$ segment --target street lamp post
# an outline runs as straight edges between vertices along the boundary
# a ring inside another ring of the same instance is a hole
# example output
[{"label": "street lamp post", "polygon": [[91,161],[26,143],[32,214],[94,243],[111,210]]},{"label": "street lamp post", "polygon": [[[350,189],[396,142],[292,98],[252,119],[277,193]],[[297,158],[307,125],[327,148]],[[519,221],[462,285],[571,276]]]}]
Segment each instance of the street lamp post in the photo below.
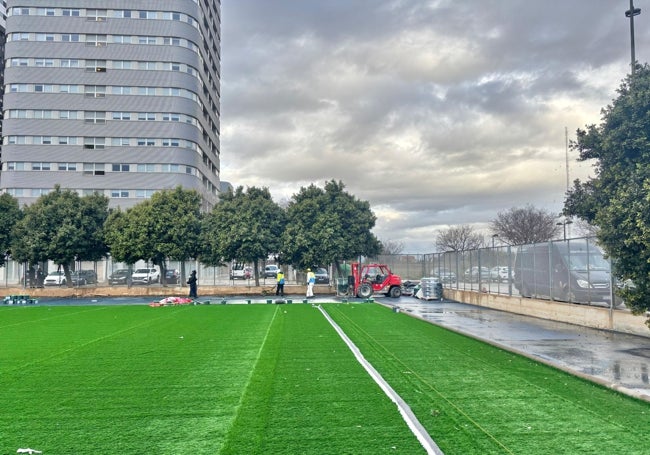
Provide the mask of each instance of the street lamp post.
[{"label": "street lamp post", "polygon": [[571,220],[566,220],[562,222],[557,222],[556,225],[561,226],[559,225],[563,226],[563,238],[565,242],[567,239],[567,225],[569,225],[573,223],[573,221]]},{"label": "street lamp post", "polygon": [[631,73],[633,77],[635,73],[635,66],[636,61],[635,56],[635,51],[634,28],[634,16],[638,15],[642,12],[640,8],[634,8],[633,1],[634,0],[630,0],[630,9],[625,12],[625,16],[630,19],[630,25],[631,47]]}]

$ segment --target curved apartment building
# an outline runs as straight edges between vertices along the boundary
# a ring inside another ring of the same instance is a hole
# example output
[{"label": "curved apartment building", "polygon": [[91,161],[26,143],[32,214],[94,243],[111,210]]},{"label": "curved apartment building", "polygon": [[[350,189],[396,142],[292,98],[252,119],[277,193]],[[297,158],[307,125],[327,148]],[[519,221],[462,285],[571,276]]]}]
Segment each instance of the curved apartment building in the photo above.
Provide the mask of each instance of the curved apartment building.
[{"label": "curved apartment building", "polygon": [[110,206],[129,207],[149,197],[156,191],[180,186],[200,191],[206,211],[216,203],[220,186],[219,164],[220,54],[220,0],[114,0],[110,2],[91,0],[8,0],[7,5],[3,120],[2,165],[0,176],[0,190],[16,197],[23,204],[30,204],[58,184],[84,195],[98,192],[110,197]]}]

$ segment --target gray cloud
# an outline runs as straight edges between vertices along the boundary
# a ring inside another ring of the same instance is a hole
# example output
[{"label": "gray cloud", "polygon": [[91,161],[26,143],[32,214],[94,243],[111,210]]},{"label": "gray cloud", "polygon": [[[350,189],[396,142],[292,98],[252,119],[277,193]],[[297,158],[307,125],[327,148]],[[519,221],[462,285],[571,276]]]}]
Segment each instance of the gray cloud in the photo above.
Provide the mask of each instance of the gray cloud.
[{"label": "gray cloud", "polygon": [[[615,5],[610,0],[531,2],[520,0],[469,0],[461,3],[449,0],[396,0],[381,2],[366,0],[340,0],[324,2],[241,0],[222,4],[222,178],[236,185],[268,186],[278,202],[287,199],[304,185],[340,178],[351,193],[370,202],[378,217],[376,232],[383,239],[404,242],[410,250],[432,251],[436,228],[467,222],[483,229],[501,210],[529,203],[560,212],[566,187],[564,128],[568,127],[571,139],[577,128],[600,121],[600,109],[610,102],[629,68],[629,24],[624,16],[625,2]],[[637,0],[644,13],[637,17],[637,60],[644,62],[650,40],[650,28],[644,25],[650,12]],[[588,176],[590,165],[571,159],[571,179]]]}]

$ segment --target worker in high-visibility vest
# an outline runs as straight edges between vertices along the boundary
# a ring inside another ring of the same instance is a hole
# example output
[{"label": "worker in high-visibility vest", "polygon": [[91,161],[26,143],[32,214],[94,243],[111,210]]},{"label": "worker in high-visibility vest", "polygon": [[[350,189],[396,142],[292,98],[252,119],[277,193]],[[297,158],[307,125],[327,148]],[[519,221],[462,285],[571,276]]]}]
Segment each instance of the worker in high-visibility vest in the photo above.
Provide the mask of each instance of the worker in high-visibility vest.
[{"label": "worker in high-visibility vest", "polygon": [[284,296],[284,289],[285,279],[284,274],[281,269],[279,269],[276,275],[277,286],[276,289],[276,297],[277,295],[281,296]]}]

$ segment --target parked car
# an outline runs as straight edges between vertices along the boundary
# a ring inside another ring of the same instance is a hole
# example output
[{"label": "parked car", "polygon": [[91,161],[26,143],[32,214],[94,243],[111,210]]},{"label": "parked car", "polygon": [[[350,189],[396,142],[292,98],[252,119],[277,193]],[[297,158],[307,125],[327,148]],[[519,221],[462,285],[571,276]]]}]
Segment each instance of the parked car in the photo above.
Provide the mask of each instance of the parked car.
[{"label": "parked car", "polygon": [[490,279],[490,270],[486,267],[481,267],[475,266],[465,270],[464,275],[465,281],[473,282],[477,282],[480,280],[486,280]]},{"label": "parked car", "polygon": [[128,284],[129,273],[129,269],[117,269],[109,276],[108,281],[109,285],[123,285]]},{"label": "parked car", "polygon": [[248,279],[252,278],[253,274],[253,268],[249,266],[240,265],[236,265],[231,268],[230,277],[231,280],[240,279],[245,280],[243,279]]},{"label": "parked car", "polygon": [[59,286],[66,285],[66,278],[63,270],[59,271],[55,271],[48,274],[45,279],[44,284],[46,286]]},{"label": "parked car", "polygon": [[433,276],[438,278],[439,279],[441,283],[450,284],[456,283],[457,279],[455,273],[447,269],[442,269],[438,270],[434,270],[433,275]]},{"label": "parked car", "polygon": [[508,280],[512,279],[509,267],[505,266],[494,266],[490,271],[490,277],[491,281],[498,282],[508,282]]},{"label": "parked car", "polygon": [[92,270],[79,270],[77,271],[73,271],[71,275],[71,281],[74,286],[78,286],[90,284],[97,284],[97,277],[96,273]]},{"label": "parked car", "polygon": [[264,272],[264,277],[266,278],[270,278],[270,277],[274,278],[276,277],[279,270],[278,266],[274,264],[272,264],[266,266]]},{"label": "parked car", "polygon": [[135,271],[131,276],[131,280],[133,284],[147,284],[156,283],[160,281],[160,274],[157,268],[140,268]]},{"label": "parked car", "polygon": [[168,284],[178,284],[180,279],[180,272],[176,269],[167,269],[165,273],[165,283]]},{"label": "parked car", "polygon": [[330,281],[328,273],[326,269],[324,268],[317,268],[315,272],[315,283],[318,284],[329,284]]}]

